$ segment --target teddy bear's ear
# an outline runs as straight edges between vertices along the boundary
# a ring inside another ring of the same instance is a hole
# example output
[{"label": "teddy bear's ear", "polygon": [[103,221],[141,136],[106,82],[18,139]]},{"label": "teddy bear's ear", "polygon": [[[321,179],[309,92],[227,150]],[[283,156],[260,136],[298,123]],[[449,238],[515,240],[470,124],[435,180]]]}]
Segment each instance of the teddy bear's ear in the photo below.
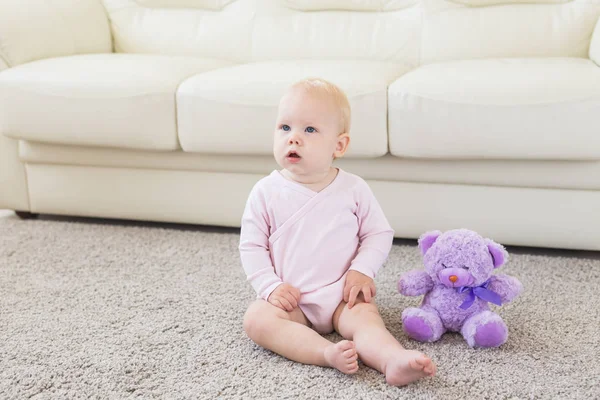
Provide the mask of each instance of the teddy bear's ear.
[{"label": "teddy bear's ear", "polygon": [[442,234],[442,232],[437,230],[433,231],[427,232],[420,236],[418,240],[418,244],[420,251],[424,256],[429,249]]},{"label": "teddy bear's ear", "polygon": [[489,239],[485,239],[487,246],[492,258],[493,262],[494,268],[497,268],[505,264],[508,260],[508,253],[502,245],[495,242]]}]

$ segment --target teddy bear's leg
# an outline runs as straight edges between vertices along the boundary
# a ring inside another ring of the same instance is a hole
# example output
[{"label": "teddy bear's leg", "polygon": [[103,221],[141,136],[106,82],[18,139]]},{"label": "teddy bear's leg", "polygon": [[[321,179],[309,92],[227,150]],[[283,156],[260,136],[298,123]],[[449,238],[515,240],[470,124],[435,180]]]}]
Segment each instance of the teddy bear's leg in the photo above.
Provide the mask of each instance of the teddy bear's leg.
[{"label": "teddy bear's leg", "polygon": [[441,320],[435,311],[418,308],[408,308],[403,311],[402,316],[403,328],[406,334],[413,339],[422,342],[433,342],[438,340],[446,330],[443,325]]},{"label": "teddy bear's leg", "polygon": [[470,347],[497,347],[505,343],[508,337],[508,328],[500,316],[490,311],[484,311],[471,316],[465,323],[460,331]]}]

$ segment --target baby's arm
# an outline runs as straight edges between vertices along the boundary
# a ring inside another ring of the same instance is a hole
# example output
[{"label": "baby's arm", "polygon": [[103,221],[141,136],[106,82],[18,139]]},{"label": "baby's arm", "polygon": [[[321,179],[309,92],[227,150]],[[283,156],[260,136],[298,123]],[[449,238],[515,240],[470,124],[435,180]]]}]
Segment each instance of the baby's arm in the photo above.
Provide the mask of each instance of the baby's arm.
[{"label": "baby's arm", "polygon": [[380,268],[387,258],[392,245],[394,233],[387,220],[384,213],[374,195],[366,182],[362,181],[356,189],[356,195],[357,207],[356,214],[359,224],[359,248],[357,254],[351,264],[350,269],[357,271],[373,279]]},{"label": "baby's arm", "polygon": [[276,275],[274,267],[271,260],[269,249],[269,227],[265,194],[255,186],[248,199],[242,219],[240,243],[239,248],[242,265],[249,281],[260,298],[267,300],[272,291],[284,282]]}]

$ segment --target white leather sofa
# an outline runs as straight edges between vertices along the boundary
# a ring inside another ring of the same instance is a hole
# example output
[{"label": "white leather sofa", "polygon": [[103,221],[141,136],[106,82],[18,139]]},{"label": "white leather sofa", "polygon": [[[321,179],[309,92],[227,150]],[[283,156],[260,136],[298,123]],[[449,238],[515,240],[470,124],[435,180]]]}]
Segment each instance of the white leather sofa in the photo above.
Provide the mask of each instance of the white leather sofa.
[{"label": "white leather sofa", "polygon": [[398,237],[413,238],[430,229],[472,228],[504,244],[600,250],[600,0],[147,0],[4,0],[0,6],[0,207],[26,212],[238,226],[248,193],[256,181],[277,167],[271,156],[271,141],[278,100],[287,85],[305,76],[319,76],[339,84],[348,93],[353,110],[351,151],[337,165],[366,179],[379,199]]}]

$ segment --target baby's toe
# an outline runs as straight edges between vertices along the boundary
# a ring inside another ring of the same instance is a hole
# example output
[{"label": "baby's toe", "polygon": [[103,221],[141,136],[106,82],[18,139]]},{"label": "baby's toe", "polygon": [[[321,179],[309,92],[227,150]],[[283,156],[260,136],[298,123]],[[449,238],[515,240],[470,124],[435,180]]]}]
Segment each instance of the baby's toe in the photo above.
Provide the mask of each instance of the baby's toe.
[{"label": "baby's toe", "polygon": [[421,370],[426,374],[432,376],[435,374],[436,368],[435,364],[432,361],[429,357],[423,355],[415,359],[416,364],[412,366],[414,367],[413,368],[417,370]]},{"label": "baby's toe", "polygon": [[355,365],[350,365],[347,373],[349,374],[353,374],[357,372],[359,368],[358,363],[353,364]]},{"label": "baby's toe", "polygon": [[343,356],[347,358],[350,358],[356,355],[357,354],[355,349],[348,349],[343,352]]},{"label": "baby's toe", "polygon": [[352,341],[344,340],[338,343],[338,345],[340,350],[345,351],[349,350],[354,349],[354,344]]},{"label": "baby's toe", "polygon": [[424,368],[430,365],[431,363],[431,359],[423,355],[419,356],[420,357],[415,358],[416,363],[421,367]]},{"label": "baby's toe", "polygon": [[429,365],[425,366],[424,371],[431,376],[435,375],[437,369],[435,364],[430,360],[430,361]]}]

